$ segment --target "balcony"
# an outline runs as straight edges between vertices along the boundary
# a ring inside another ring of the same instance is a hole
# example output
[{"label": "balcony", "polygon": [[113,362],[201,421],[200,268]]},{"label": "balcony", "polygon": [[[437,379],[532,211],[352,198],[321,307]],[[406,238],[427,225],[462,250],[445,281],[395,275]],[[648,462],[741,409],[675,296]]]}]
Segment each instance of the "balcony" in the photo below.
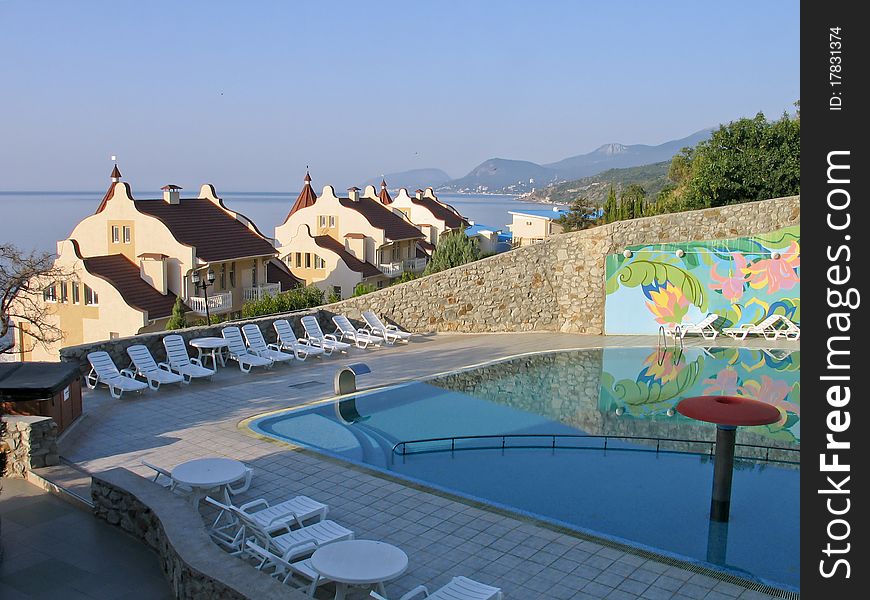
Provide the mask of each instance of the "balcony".
[{"label": "balcony", "polygon": [[281,292],[281,287],[279,283],[269,283],[267,284],[263,284],[253,287],[248,287],[244,289],[244,301],[259,300],[267,296],[275,296]]},{"label": "balcony", "polygon": [[400,275],[403,271],[403,261],[395,262],[381,264],[378,266],[382,273],[383,273],[389,277],[396,277]]},{"label": "balcony", "polygon": [[[232,295],[232,291],[228,292],[209,294],[207,300],[209,314],[220,314],[230,312],[233,304]],[[189,308],[194,312],[200,315],[206,315],[206,298],[203,296],[192,296],[187,298],[186,303]]]},{"label": "balcony", "polygon": [[404,262],[404,271],[419,272],[425,269],[427,262],[427,258],[415,258],[413,259],[406,259]]}]

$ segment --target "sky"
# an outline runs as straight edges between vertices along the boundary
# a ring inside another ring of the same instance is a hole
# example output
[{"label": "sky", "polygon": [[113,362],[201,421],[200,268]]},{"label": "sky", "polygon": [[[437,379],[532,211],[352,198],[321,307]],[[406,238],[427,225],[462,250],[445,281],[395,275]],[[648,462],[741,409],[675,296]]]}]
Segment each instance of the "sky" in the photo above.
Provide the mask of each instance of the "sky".
[{"label": "sky", "polygon": [[776,119],[799,99],[799,1],[706,2],[445,0],[344,2],[196,1],[0,0],[0,190],[101,190],[107,185],[113,154],[132,189],[154,190],[169,182],[191,190],[208,181],[220,191],[298,191],[308,164],[316,187],[330,184],[341,190],[382,174],[418,168],[440,168],[456,179],[490,157],[549,162],[591,151],[604,143],[658,144],[758,112]]}]

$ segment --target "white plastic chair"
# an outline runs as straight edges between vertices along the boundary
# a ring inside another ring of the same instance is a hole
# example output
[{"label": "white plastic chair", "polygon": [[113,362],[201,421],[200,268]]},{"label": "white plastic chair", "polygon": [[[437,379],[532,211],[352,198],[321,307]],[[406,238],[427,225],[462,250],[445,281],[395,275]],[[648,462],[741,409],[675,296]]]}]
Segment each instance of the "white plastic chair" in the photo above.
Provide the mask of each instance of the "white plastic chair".
[{"label": "white plastic chair", "polygon": [[[259,561],[257,569],[263,571],[267,569],[273,569],[271,575],[285,584],[304,589],[309,597],[313,597],[318,586],[331,581],[321,576],[313,567],[309,558],[294,562],[290,562],[251,541],[247,541],[246,545],[250,556]],[[301,582],[297,581],[297,577],[303,580]]]},{"label": "white plastic chair", "polygon": [[198,358],[191,358],[188,354],[184,340],[180,335],[175,334],[165,336],[162,341],[167,354],[167,362],[170,366],[171,370],[183,376],[185,383],[190,383],[192,379],[204,377],[210,378],[215,374],[215,370],[203,366]]},{"label": "white plastic chair", "polygon": [[228,344],[229,357],[237,362],[241,371],[245,373],[249,373],[252,367],[259,366],[270,368],[274,362],[270,359],[253,353],[246,346],[241,333],[238,327],[226,327],[222,329],[222,336],[227,340]]},{"label": "white plastic chair", "polygon": [[282,350],[291,350],[298,361],[303,361],[309,356],[319,356],[325,353],[324,349],[314,345],[307,338],[297,338],[289,322],[285,319],[279,319],[273,322],[273,326],[276,331],[279,345]]},{"label": "white plastic chair", "polygon": [[310,343],[323,349],[326,355],[331,355],[333,351],[337,350],[342,353],[351,348],[351,344],[338,340],[335,335],[329,334],[324,334],[315,316],[309,315],[301,318],[301,322],[307,338]]},{"label": "white plastic chair", "polygon": [[104,351],[96,351],[87,354],[91,369],[85,379],[86,386],[90,389],[94,389],[101,383],[108,387],[113,398],[121,398],[124,392],[129,391],[141,392],[149,387],[146,383],[136,380],[133,371],[129,369],[118,370],[108,353]]},{"label": "white plastic chair", "polygon": [[241,328],[250,351],[255,354],[264,358],[268,358],[275,362],[286,362],[294,359],[294,355],[289,353],[281,352],[279,344],[267,344],[259,328],[256,324],[248,323]]},{"label": "white plastic chair", "polygon": [[[697,334],[708,340],[713,340],[718,336],[719,332],[713,325],[721,318],[719,314],[711,313],[699,322],[692,324],[679,324],[679,336],[681,339],[688,334]],[[677,338],[677,325],[671,325],[673,326],[665,329],[665,334],[673,338]]]},{"label": "white plastic chair", "polygon": [[385,324],[372,310],[362,312],[362,316],[372,333],[382,337],[388,344],[392,344],[397,341],[409,341],[412,335],[410,332],[401,330],[395,325],[389,324]]},{"label": "white plastic chair", "polygon": [[[456,576],[449,583],[430,594],[425,586],[421,585],[413,589],[399,598],[399,600],[409,600],[419,595],[430,600],[503,600],[503,594],[499,588],[493,587],[462,576]],[[369,597],[380,600],[388,600],[383,596],[372,590]]]},{"label": "white plastic chair", "polygon": [[158,390],[161,384],[184,383],[183,376],[172,371],[168,363],[156,363],[148,348],[140,344],[129,346],[126,350],[132,362],[133,369],[136,375],[140,376],[146,379],[149,387],[154,390]]},{"label": "white plastic chair", "polygon": [[331,318],[336,326],[335,336],[340,336],[340,340],[348,339],[354,342],[358,348],[366,348],[370,345],[379,346],[384,342],[383,338],[375,335],[368,330],[355,328],[348,318],[344,315],[336,315]]},{"label": "white plastic chair", "polygon": [[[749,334],[764,335],[765,339],[772,340],[780,336],[782,330],[778,326],[779,322],[786,317],[779,315],[770,315],[762,321],[756,324],[743,324],[733,327],[723,328],[721,332],[735,339],[744,340]],[[795,329],[794,324],[789,321]]]}]

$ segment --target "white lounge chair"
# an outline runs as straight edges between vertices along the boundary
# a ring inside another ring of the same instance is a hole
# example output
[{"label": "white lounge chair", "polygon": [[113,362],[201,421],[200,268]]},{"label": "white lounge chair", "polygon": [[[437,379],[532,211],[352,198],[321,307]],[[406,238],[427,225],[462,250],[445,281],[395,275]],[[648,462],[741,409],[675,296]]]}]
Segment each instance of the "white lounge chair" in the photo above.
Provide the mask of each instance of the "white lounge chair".
[{"label": "white lounge chair", "polygon": [[297,360],[303,361],[309,356],[316,356],[323,355],[325,351],[322,347],[314,346],[307,338],[297,338],[289,322],[285,319],[279,319],[273,322],[273,326],[276,331],[279,345],[282,350],[288,350],[292,351]]},{"label": "white lounge chair", "polygon": [[198,358],[190,358],[183,338],[180,335],[175,334],[165,336],[162,341],[167,354],[167,361],[171,370],[183,376],[185,383],[190,383],[192,379],[204,377],[210,378],[215,374],[215,370],[203,366]]},{"label": "white lounge chair", "polygon": [[384,342],[384,338],[375,335],[368,330],[355,328],[348,318],[344,315],[336,315],[331,318],[337,327],[334,335],[339,336],[342,341],[348,339],[354,342],[358,348],[366,348],[370,345],[379,346]]},{"label": "white lounge chair", "polygon": [[185,485],[179,483],[173,479],[170,472],[163,468],[143,460],[140,460],[141,464],[155,472],[152,481],[182,496],[188,496],[192,493],[192,489]]},{"label": "white lounge chair", "polygon": [[241,328],[250,351],[255,354],[264,358],[268,358],[274,362],[285,362],[293,360],[295,358],[293,354],[282,352],[278,344],[267,344],[259,328],[256,324],[248,323]]},{"label": "white lounge chair", "polygon": [[[713,325],[721,318],[719,314],[711,313],[699,322],[692,324],[685,324],[673,325],[665,329],[665,334],[673,338],[679,336],[680,340],[688,334],[697,334],[708,340],[713,340],[718,336],[719,332]],[[677,334],[677,327],[679,327],[679,334]]]},{"label": "white lounge chair", "polygon": [[325,355],[330,355],[336,350],[343,352],[351,348],[351,344],[344,342],[338,340],[335,335],[329,334],[324,334],[316,318],[312,314],[301,318],[301,322],[307,339],[314,345],[323,349]]},{"label": "white lounge chair", "polygon": [[387,344],[392,344],[397,341],[409,341],[412,334],[409,332],[401,330],[395,325],[390,324],[386,324],[371,310],[362,312],[362,316],[372,333],[381,337],[385,340]]},{"label": "white lounge chair", "polygon": [[87,356],[91,369],[84,381],[89,389],[94,389],[100,384],[106,384],[113,398],[121,398],[124,392],[131,391],[141,392],[149,387],[146,383],[136,380],[133,371],[129,369],[118,370],[108,353],[104,351],[89,352]]},{"label": "white lounge chair", "polygon": [[721,332],[735,339],[744,340],[749,334],[762,335],[767,339],[772,340],[780,336],[781,330],[778,326],[779,321],[784,318],[780,315],[770,315],[762,321],[756,324],[743,324],[733,327],[723,328]]},{"label": "white lounge chair", "polygon": [[134,372],[136,375],[145,378],[150,388],[154,390],[158,390],[161,384],[184,383],[183,376],[172,371],[168,363],[156,363],[148,348],[140,344],[129,346],[126,350],[131,359]]},{"label": "white lounge chair", "polygon": [[780,316],[780,325],[778,329],[778,337],[781,337],[792,340],[796,340],[800,338],[800,328],[788,318],[784,316]]},{"label": "white lounge chair", "polygon": [[[456,576],[447,584],[430,594],[425,586],[421,585],[413,589],[399,598],[399,600],[410,600],[418,596],[432,600],[503,600],[503,594],[499,588],[486,585],[462,576]],[[369,597],[378,600],[388,600],[383,596],[372,590]]]},{"label": "white lounge chair", "polygon": [[206,497],[206,501],[220,510],[210,528],[210,532],[215,541],[232,551],[241,551],[245,538],[244,518],[249,519],[265,533],[271,535],[278,531],[289,529],[292,523],[304,528],[304,522],[316,518],[318,522],[323,521],[328,513],[328,506],[305,496],[297,496],[271,506],[265,499],[257,499],[239,506],[225,504],[211,497]]},{"label": "white lounge chair", "polygon": [[309,558],[294,562],[290,562],[251,541],[247,541],[247,547],[249,554],[259,562],[257,569],[263,571],[273,569],[271,575],[285,584],[304,589],[309,597],[313,597],[318,586],[331,581],[321,576],[313,567]]},{"label": "white lounge chair", "polygon": [[236,360],[242,372],[249,373],[252,367],[259,366],[270,368],[274,362],[270,359],[253,353],[246,346],[239,328],[234,327],[226,327],[222,329],[222,336],[228,341],[228,346],[229,358]]}]

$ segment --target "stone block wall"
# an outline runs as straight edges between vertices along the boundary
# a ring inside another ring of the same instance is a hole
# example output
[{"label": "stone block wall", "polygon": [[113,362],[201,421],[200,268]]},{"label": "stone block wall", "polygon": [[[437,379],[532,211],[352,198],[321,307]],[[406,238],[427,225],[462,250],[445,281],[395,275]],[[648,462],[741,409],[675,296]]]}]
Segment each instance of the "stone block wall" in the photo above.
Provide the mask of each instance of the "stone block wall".
[{"label": "stone block wall", "polygon": [[218,598],[229,600],[304,600],[307,595],[282,584],[239,558],[231,556],[214,544],[207,533],[201,516],[188,502],[156,484],[121,467],[93,475],[91,489],[95,516],[122,529],[145,543],[157,552],[174,598],[196,600],[207,600]]},{"label": "stone block wall", "polygon": [[2,417],[6,425],[0,444],[0,451],[6,454],[6,468],[4,476],[8,477],[25,478],[27,472],[38,468],[60,464],[57,443],[57,425],[51,417],[37,416],[7,416]]}]

